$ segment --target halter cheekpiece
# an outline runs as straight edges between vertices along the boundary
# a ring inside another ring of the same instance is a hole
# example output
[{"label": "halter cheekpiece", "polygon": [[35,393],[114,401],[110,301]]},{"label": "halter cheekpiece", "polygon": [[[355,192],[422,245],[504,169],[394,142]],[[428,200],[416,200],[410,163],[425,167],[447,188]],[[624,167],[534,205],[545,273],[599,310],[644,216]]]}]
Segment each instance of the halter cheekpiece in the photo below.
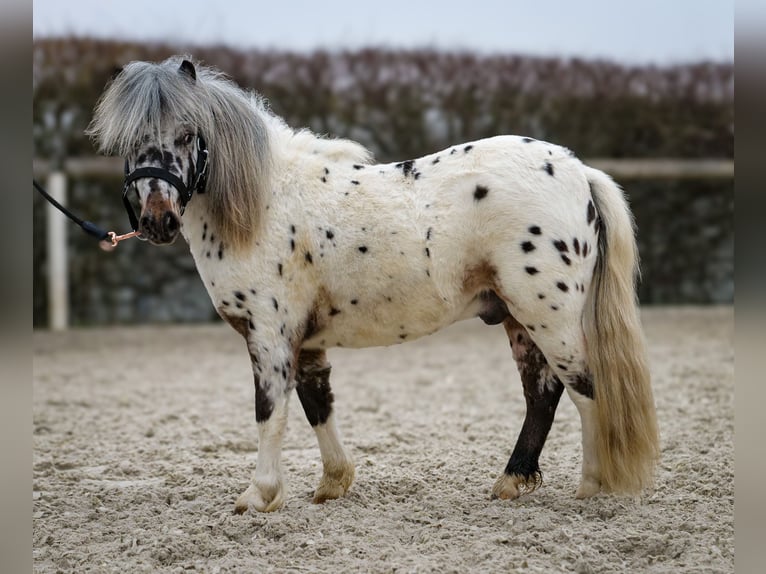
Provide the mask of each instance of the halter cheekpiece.
[{"label": "halter cheekpiece", "polygon": [[190,172],[190,185],[188,186],[177,176],[165,168],[153,167],[143,167],[130,171],[128,159],[125,160],[125,177],[123,187],[123,202],[133,230],[137,232],[139,225],[138,219],[128,197],[128,193],[133,183],[139,179],[152,178],[162,179],[174,187],[178,192],[181,205],[181,215],[195,191],[199,194],[204,193],[207,178],[208,154],[207,144],[201,134],[198,134],[196,139],[197,155],[193,176]]}]

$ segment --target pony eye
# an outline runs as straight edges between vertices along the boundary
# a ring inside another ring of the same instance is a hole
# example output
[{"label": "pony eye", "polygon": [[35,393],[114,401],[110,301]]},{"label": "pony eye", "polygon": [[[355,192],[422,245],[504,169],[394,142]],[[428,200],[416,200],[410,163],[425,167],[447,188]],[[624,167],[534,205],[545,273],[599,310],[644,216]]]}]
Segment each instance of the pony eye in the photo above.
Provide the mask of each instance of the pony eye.
[{"label": "pony eye", "polygon": [[190,132],[185,135],[183,139],[183,144],[188,145],[192,143],[194,139],[194,134]]}]

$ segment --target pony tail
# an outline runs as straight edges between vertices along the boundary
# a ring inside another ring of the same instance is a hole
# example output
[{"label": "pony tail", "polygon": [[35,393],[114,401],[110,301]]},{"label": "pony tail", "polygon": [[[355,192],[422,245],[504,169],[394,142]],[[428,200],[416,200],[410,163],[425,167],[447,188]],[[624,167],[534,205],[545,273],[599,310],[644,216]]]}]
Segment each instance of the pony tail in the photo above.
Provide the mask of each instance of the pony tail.
[{"label": "pony tail", "polygon": [[643,334],[640,322],[635,286],[638,270],[638,255],[634,232],[634,222],[621,189],[604,173],[591,168],[585,168],[599,220],[598,255],[592,284],[588,293],[583,319],[588,362],[594,381],[594,394],[598,424],[597,450],[601,471],[602,487],[607,491],[636,494],[653,483],[655,466],[659,456],[659,437]]}]

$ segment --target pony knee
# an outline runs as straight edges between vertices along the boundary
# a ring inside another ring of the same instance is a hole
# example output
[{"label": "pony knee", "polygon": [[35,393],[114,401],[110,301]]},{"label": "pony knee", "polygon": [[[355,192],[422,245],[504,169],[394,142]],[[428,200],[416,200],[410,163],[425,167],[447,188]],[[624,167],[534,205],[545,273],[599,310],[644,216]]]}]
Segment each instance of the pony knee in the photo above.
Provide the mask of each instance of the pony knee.
[{"label": "pony knee", "polygon": [[326,362],[325,351],[312,351],[302,350],[298,362],[298,368],[296,374],[296,391],[310,425],[314,427],[325,424],[332,413],[332,407],[334,399],[329,380],[332,367]]}]

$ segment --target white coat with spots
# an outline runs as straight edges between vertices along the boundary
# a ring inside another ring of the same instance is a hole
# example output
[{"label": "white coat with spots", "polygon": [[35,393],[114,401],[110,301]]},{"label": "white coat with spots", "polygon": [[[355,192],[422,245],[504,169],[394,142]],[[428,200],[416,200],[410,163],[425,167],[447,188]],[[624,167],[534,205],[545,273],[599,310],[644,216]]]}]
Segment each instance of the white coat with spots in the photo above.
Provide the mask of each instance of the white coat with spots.
[{"label": "white coat with spots", "polygon": [[187,241],[201,277],[219,314],[245,338],[253,366],[260,443],[253,481],[236,503],[236,510],[273,511],[284,505],[285,490],[280,463],[289,394],[294,388],[318,439],[325,472],[314,496],[318,502],[344,495],[354,478],[354,465],[336,430],[325,350],[332,347],[365,347],[408,342],[463,319],[479,316],[489,324],[503,323],[520,370],[528,408],[523,428],[506,467],[491,492],[495,498],[512,499],[537,487],[542,477],[537,463],[564,388],[577,406],[582,420],[583,468],[577,497],[587,497],[603,490],[636,493],[650,484],[658,451],[655,415],[635,297],[636,251],[631,215],[619,188],[603,173],[585,166],[566,148],[525,137],[500,136],[454,146],[420,158],[389,164],[373,164],[368,151],[351,141],[322,139],[306,131],[294,131],[267,110],[258,97],[244,92],[216,72],[176,57],[159,64],[133,62],[117,75],[101,99],[89,131],[104,150],[123,153],[132,169],[157,166],[190,185],[198,152],[193,142],[203,135],[210,153],[207,187],[182,208],[177,189],[164,177],[146,177],[135,182],[141,205],[140,230],[144,238],[158,244],[170,243],[180,232]]}]

